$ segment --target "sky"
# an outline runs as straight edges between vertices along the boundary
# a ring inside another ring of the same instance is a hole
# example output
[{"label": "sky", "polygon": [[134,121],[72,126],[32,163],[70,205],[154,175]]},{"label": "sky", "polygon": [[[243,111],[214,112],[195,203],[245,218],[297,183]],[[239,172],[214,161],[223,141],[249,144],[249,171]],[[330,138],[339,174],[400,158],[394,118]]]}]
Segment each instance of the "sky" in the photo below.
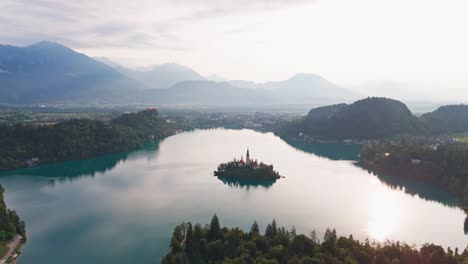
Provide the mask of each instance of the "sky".
[{"label": "sky", "polygon": [[0,43],[24,46],[43,40],[55,41],[91,56],[107,57],[124,66],[135,67],[172,62],[188,66],[207,76],[215,74],[225,78],[258,81],[274,81],[287,79],[296,73],[316,73],[337,84],[366,92],[402,94],[415,97],[423,95],[428,98],[454,100],[461,98],[468,99],[468,2],[464,0],[271,0],[134,0],[89,0],[73,1],[51,0],[0,0]]}]

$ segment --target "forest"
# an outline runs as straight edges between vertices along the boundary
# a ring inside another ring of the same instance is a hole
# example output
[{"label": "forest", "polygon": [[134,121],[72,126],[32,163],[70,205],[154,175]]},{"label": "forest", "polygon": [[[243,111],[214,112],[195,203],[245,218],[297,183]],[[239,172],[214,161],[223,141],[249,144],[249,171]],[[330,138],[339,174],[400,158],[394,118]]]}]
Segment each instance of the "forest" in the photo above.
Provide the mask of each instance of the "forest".
[{"label": "forest", "polygon": [[277,129],[276,133],[280,135],[294,138],[299,134],[303,134],[315,140],[337,140],[354,139],[358,140],[371,139],[379,139],[391,137],[398,135],[423,135],[427,134],[427,130],[411,112],[406,105],[399,101],[387,98],[371,97],[360,100],[348,105],[344,104],[333,105],[315,108],[311,110],[303,119],[293,121]]},{"label": "forest", "polygon": [[170,252],[162,259],[162,264],[182,264],[186,263],[215,264],[318,264],[326,263],[331,264],[457,264],[468,264],[468,247],[464,249],[445,249],[440,246],[432,244],[425,244],[418,248],[403,243],[388,241],[384,243],[371,242],[367,239],[363,241],[355,240],[352,235],[348,237],[338,237],[336,230],[326,229],[323,239],[319,239],[316,232],[312,231],[309,235],[297,234],[294,227],[290,230],[278,226],[275,220],[266,226],[265,232],[261,233],[257,222],[253,223],[249,232],[245,232],[238,228],[221,227],[218,217],[214,214],[209,225],[203,226],[199,224],[183,223],[175,227],[170,243]]},{"label": "forest", "polygon": [[25,224],[19,217],[15,211],[7,208],[4,199],[4,194],[5,190],[0,184],[0,248],[2,248],[6,242],[10,241],[17,233],[23,237],[24,242],[26,238],[25,228]]},{"label": "forest", "polygon": [[0,125],[0,132],[0,170],[14,169],[31,165],[31,160],[36,164],[86,158],[104,154],[128,150],[140,147],[148,141],[161,139],[175,133],[175,128],[163,120],[156,109],[147,109],[139,112],[124,114],[107,122],[97,120],[79,119],[66,121],[50,125],[28,124],[20,124]]},{"label": "forest", "polygon": [[400,177],[406,177],[432,184],[445,190],[451,193],[457,197],[461,206],[468,212],[468,144],[456,144],[434,145],[426,144],[419,142],[395,142],[387,141],[377,144],[367,145],[362,149],[359,162],[366,168],[377,173],[383,173],[387,176]]}]

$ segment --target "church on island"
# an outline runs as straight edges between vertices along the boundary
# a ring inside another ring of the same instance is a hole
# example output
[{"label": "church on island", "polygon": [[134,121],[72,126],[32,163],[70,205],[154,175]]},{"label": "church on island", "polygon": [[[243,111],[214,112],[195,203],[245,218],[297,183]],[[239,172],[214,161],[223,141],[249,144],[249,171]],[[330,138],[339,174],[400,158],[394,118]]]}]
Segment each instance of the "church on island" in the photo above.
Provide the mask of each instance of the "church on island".
[{"label": "church on island", "polygon": [[[250,158],[249,149],[247,149],[245,162],[242,155],[240,160],[236,160],[236,158],[233,159],[233,163],[234,163],[239,167],[251,167],[255,169],[256,168],[260,168],[259,164],[258,163],[256,159],[255,161]],[[262,165],[266,165],[264,164],[262,163]]]},{"label": "church on island", "polygon": [[273,165],[269,165],[262,162],[257,162],[257,160],[253,160],[250,156],[248,148],[246,153],[245,160],[242,155],[239,161],[235,158],[229,162],[220,164],[217,169],[214,173],[214,175],[219,177],[240,178],[246,178],[255,179],[253,178],[262,179],[277,179],[281,177],[273,168]]}]

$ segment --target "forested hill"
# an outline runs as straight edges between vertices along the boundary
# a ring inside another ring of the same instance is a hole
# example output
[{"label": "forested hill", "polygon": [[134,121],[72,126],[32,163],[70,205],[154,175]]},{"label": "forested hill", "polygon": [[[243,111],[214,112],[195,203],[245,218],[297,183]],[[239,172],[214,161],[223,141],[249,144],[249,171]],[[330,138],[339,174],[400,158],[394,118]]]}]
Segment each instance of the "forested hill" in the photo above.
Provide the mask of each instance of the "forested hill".
[{"label": "forested hill", "polygon": [[425,114],[420,117],[421,122],[427,125],[433,132],[438,133],[464,133],[468,132],[468,105],[446,105],[448,106],[443,106],[434,111],[430,113]]},{"label": "forested hill", "polygon": [[5,203],[4,198],[4,192],[5,192],[4,188],[0,184],[0,247],[3,247],[4,243],[13,239],[16,234],[22,235],[24,242],[26,238],[25,229],[25,225],[23,221],[19,217],[15,211],[8,209]]},{"label": "forested hill", "polygon": [[75,159],[80,159],[108,153],[130,150],[141,146],[150,140],[158,140],[175,133],[175,129],[169,124],[160,118],[156,109],[149,109],[134,113],[125,114],[108,122],[93,120],[72,120],[52,125],[27,125],[21,124],[0,126],[0,166],[0,170],[13,169],[37,164],[36,158],[42,163],[54,162]]},{"label": "forested hill", "polygon": [[296,136],[300,133],[304,134],[311,138],[323,140],[356,139],[379,139],[402,134],[421,134],[425,133],[424,125],[411,112],[406,105],[399,101],[386,98],[371,97],[357,101],[349,105],[343,104],[329,106],[312,109],[304,119],[298,122],[289,124],[282,128],[279,133]]},{"label": "forested hill", "polygon": [[[398,143],[394,142],[382,142],[378,144],[366,145],[362,150],[359,161],[365,168],[390,177],[397,177],[408,178],[431,184],[441,188],[451,193],[458,198],[460,206],[468,213],[468,145],[464,144],[452,144],[436,146],[419,142],[409,143]],[[468,221],[465,227],[466,232],[468,232]]]},{"label": "forested hill", "polygon": [[267,225],[264,235],[260,233],[259,226],[255,221],[249,233],[237,228],[221,227],[216,214],[209,225],[203,226],[199,224],[183,223],[175,228],[170,244],[170,251],[162,260],[163,264],[187,264],[191,263],[206,264],[211,263],[234,264],[245,264],[249,263],[264,264],[319,264],[323,263],[342,264],[388,264],[392,263],[411,264],[456,264],[468,263],[468,249],[445,249],[433,244],[424,244],[419,249],[401,242],[371,243],[367,240],[361,242],[351,237],[338,237],[336,231],[327,229],[324,235],[323,239],[319,239],[314,231],[308,236],[301,234],[296,234],[294,227],[290,230],[277,226],[275,220]]}]

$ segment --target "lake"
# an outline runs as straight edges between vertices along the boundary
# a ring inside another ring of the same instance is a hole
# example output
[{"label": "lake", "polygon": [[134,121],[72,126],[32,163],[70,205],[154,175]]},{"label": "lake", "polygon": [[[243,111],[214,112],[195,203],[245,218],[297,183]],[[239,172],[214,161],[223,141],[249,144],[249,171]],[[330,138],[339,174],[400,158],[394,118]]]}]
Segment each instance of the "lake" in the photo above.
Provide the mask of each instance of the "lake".
[{"label": "lake", "polygon": [[[249,229],[255,219],[263,229],[274,217],[279,224],[289,228],[294,226],[298,232],[308,234],[314,229],[321,237],[327,227],[335,228],[340,236],[353,234],[354,238],[382,241],[387,239],[404,241],[418,245],[427,242],[463,249],[468,241],[463,229],[465,213],[455,206],[455,198],[446,193],[428,186],[408,181],[393,182],[385,177],[378,177],[354,165],[359,149],[357,145],[327,144],[291,145],[271,133],[261,133],[248,130],[211,129],[181,133],[138,151],[108,155],[91,159],[53,164],[1,173],[0,182],[4,187],[7,205],[16,210],[26,223],[28,242],[23,248],[19,263],[23,264],[48,263],[159,263],[161,258],[168,250],[169,239],[175,226],[183,221],[208,223],[215,212],[220,218],[221,224]],[[271,164],[285,177],[272,184],[223,182],[212,174],[217,165],[244,155],[248,147],[252,158]]]}]

